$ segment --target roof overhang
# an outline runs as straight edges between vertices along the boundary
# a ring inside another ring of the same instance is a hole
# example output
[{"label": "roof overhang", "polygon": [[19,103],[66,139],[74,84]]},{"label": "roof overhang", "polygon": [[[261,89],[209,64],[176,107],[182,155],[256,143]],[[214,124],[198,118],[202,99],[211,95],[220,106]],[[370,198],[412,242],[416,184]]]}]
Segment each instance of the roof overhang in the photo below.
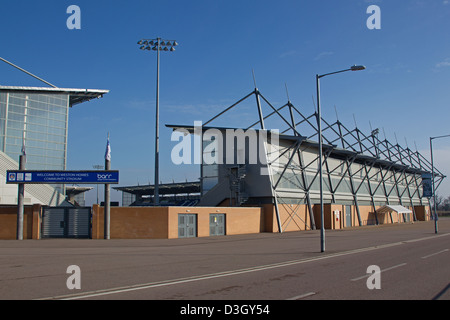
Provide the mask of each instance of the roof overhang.
[{"label": "roof overhang", "polygon": [[[185,130],[191,134],[199,134],[199,128],[202,128],[202,133],[209,130],[217,130],[222,131],[231,130],[235,131],[237,130],[250,131],[256,131],[254,132],[264,131],[261,129],[256,129],[250,128],[248,129],[232,127],[220,127],[200,126],[196,127],[191,125],[176,125],[166,124],[166,127],[173,129],[173,131],[181,130]],[[308,137],[302,136],[296,136],[290,135],[278,134],[279,139],[282,140],[295,141],[293,142],[300,141],[306,141]],[[270,130],[263,130],[266,131],[272,131]],[[326,148],[326,145],[323,146]]]},{"label": "roof overhang", "polygon": [[388,213],[394,211],[400,214],[401,213],[412,213],[412,211],[400,205],[386,205],[375,211],[378,213]]},{"label": "roof overhang", "polygon": [[[331,151],[329,155],[331,158],[342,159],[346,159],[353,158],[354,163],[377,165],[390,170],[405,171],[406,173],[419,174],[428,173],[427,171],[412,167],[399,163],[393,161],[383,160],[378,157],[376,157],[351,150],[344,149],[331,144],[323,143],[322,146],[323,150]],[[199,128],[202,128],[202,132],[212,129],[216,129],[221,131],[230,130],[250,130],[259,131],[262,129],[248,129],[228,127],[202,126],[197,127],[190,125],[178,125],[166,124],[166,127],[173,129],[174,131],[179,130],[185,130],[191,134],[199,134]],[[319,148],[319,143],[304,136],[296,136],[283,134],[279,134],[279,140],[300,141],[303,145],[314,148]]]},{"label": "roof overhang", "polygon": [[16,92],[23,93],[29,92],[27,93],[56,94],[68,94],[70,99],[69,104],[71,107],[75,105],[95,99],[102,98],[104,94],[109,93],[109,90],[89,89],[62,88],[44,87],[35,87],[13,86],[0,86],[0,91]]},{"label": "roof overhang", "polygon": [[70,186],[66,186],[66,195],[70,195],[73,196],[89,191],[93,189],[93,187],[88,187]]}]

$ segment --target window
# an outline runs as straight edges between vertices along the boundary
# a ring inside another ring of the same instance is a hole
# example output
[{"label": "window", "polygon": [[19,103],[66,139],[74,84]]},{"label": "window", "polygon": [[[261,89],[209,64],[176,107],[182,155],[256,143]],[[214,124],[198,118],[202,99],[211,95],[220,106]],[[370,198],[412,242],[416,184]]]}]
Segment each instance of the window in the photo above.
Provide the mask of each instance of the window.
[{"label": "window", "polygon": [[14,159],[18,159],[20,155],[24,137],[27,153],[27,168],[38,170],[61,170],[65,169],[66,131],[66,122],[68,110],[68,102],[69,96],[65,94],[10,93],[0,92],[0,149]]}]

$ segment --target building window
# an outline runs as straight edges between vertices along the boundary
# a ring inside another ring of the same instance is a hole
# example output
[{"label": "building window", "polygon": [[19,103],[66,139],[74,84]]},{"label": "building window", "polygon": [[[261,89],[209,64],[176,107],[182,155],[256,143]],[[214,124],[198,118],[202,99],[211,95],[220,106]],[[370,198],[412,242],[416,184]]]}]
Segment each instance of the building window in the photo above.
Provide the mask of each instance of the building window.
[{"label": "building window", "polygon": [[14,92],[6,93],[2,92],[0,95],[0,149],[13,159],[18,160],[21,153],[23,141],[25,142],[27,157],[27,169],[32,170],[65,170],[66,158],[67,125],[66,121],[68,113],[69,96],[66,94],[51,94],[53,95],[39,94],[15,93]]}]

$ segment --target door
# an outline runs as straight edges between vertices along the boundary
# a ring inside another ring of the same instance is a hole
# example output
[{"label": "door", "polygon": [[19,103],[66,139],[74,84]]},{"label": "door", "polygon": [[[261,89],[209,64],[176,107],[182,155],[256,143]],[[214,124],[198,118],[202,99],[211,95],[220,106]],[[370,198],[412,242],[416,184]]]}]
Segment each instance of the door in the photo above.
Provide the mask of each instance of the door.
[{"label": "door", "polygon": [[210,236],[218,236],[225,235],[225,214],[210,214]]},{"label": "door", "polygon": [[346,224],[345,226],[347,227],[351,227],[352,225],[351,207],[352,206],[345,206],[345,210]]},{"label": "door", "polygon": [[179,214],[178,217],[178,237],[181,238],[196,237],[197,235],[197,215],[195,214]]}]

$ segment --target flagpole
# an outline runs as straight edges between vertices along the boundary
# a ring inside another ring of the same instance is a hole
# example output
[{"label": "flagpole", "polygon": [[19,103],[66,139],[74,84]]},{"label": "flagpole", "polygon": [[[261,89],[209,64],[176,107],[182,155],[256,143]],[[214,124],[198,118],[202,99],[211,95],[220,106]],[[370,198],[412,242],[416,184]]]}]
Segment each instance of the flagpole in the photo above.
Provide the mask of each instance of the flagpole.
[{"label": "flagpole", "polygon": [[[24,185],[25,184],[21,183],[18,186],[18,201],[17,222],[17,230],[16,239],[19,240],[23,240],[23,235],[24,213]],[[19,157],[19,170],[25,170],[26,158],[25,147],[24,143],[22,149],[22,153]]]},{"label": "flagpole", "polygon": [[[105,189],[104,194],[105,198],[104,211],[104,239],[110,239],[110,184],[105,184]],[[108,133],[108,137],[106,150],[105,157],[105,170],[108,171],[111,169],[111,151],[109,139],[109,131]]]}]

